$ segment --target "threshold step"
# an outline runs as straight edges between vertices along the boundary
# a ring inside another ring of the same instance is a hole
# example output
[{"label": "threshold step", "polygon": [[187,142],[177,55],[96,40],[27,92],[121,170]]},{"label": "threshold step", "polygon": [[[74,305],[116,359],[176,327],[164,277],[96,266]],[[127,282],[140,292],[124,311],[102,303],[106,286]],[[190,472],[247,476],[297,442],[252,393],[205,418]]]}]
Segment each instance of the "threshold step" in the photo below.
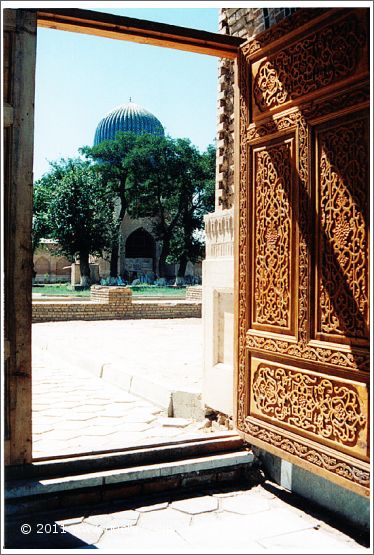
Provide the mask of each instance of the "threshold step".
[{"label": "threshold step", "polygon": [[140,482],[151,481],[185,475],[230,469],[249,465],[253,462],[254,458],[252,451],[240,451],[181,460],[180,461],[166,462],[135,467],[118,469],[54,478],[19,480],[12,480],[5,484],[5,501],[55,494],[60,494],[73,490],[102,489],[106,487],[130,484],[139,485]]},{"label": "threshold step", "polygon": [[236,433],[226,432],[208,440],[207,436],[165,444],[150,444],[121,450],[45,459],[37,459],[32,464],[11,466],[5,469],[6,480],[36,478],[45,478],[62,476],[66,477],[75,474],[84,474],[103,471],[168,462],[221,453],[227,453],[240,450],[244,445],[243,441]]}]

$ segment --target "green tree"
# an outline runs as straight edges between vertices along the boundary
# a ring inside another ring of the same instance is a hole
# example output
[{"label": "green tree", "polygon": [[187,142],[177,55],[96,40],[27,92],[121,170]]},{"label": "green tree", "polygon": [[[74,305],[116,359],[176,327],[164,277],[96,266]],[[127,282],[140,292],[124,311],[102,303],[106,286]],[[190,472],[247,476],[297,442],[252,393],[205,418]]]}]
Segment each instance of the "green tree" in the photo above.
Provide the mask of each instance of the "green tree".
[{"label": "green tree", "polygon": [[216,150],[214,145],[209,145],[205,153],[201,153],[189,143],[185,142],[181,145],[184,152],[185,170],[182,177],[183,185],[181,192],[183,197],[182,210],[179,222],[172,239],[168,258],[168,262],[175,262],[179,264],[177,276],[181,282],[184,278],[188,261],[195,262],[204,256],[205,244],[202,232],[204,225],[204,214],[214,211]]},{"label": "green tree", "polygon": [[49,162],[50,166],[50,170],[34,183],[33,194],[33,213],[32,240],[33,253],[39,245],[42,238],[51,238],[53,233],[51,225],[51,216],[49,208],[52,198],[56,192],[56,184],[69,169],[73,167],[74,160],[70,159],[61,159],[58,161],[53,161]]},{"label": "green tree", "polygon": [[101,176],[107,187],[111,192],[115,207],[113,214],[113,230],[111,239],[110,254],[110,275],[115,278],[118,274],[119,236],[121,223],[130,205],[133,192],[133,168],[131,154],[136,147],[139,137],[135,134],[131,132],[118,132],[116,136],[115,140],[107,140],[93,147],[85,146],[79,150],[89,159],[95,162],[95,169]]},{"label": "green tree", "polygon": [[213,146],[209,147],[206,153],[200,154],[188,139],[175,139],[147,134],[138,135],[127,132],[118,132],[115,140],[105,141],[94,147],[83,147],[80,152],[95,162],[96,171],[100,173],[116,199],[115,230],[112,237],[111,258],[111,276],[116,277],[118,269],[119,233],[121,223],[126,213],[132,218],[149,217],[155,218],[154,231],[156,236],[162,243],[158,271],[159,277],[165,277],[167,260],[178,261],[184,276],[187,260],[195,261],[203,252],[203,243],[196,231],[203,228],[203,214],[214,209],[214,190],[215,150]]},{"label": "green tree", "polygon": [[131,163],[133,171],[134,186],[134,192],[129,211],[132,217],[155,217],[154,230],[157,238],[162,241],[162,246],[159,261],[158,273],[160,277],[166,277],[166,270],[167,258],[170,252],[173,236],[181,217],[185,198],[183,194],[184,180],[183,176],[186,169],[185,149],[188,142],[184,139],[173,139],[169,137],[159,137],[151,135],[139,136],[136,147],[131,154]]},{"label": "green tree", "polygon": [[34,222],[35,238],[43,229],[43,234],[58,241],[60,252],[71,257],[78,256],[80,261],[81,284],[86,287],[90,284],[89,254],[101,255],[103,250],[110,244],[113,231],[113,212],[114,208],[112,196],[101,176],[95,170],[89,162],[76,159],[62,160],[52,163],[52,170],[35,183],[34,190]]}]

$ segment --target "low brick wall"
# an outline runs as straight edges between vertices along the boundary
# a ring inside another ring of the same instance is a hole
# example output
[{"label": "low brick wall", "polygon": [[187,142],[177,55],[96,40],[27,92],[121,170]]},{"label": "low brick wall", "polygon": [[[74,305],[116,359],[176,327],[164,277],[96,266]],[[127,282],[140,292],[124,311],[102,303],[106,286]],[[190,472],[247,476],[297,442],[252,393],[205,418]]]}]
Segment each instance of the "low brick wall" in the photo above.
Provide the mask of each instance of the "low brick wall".
[{"label": "low brick wall", "polygon": [[32,304],[32,319],[34,323],[53,321],[82,320],[138,319],[181,318],[201,318],[201,302],[178,300],[133,300],[131,290],[123,287],[92,286],[91,291],[91,300],[68,301],[60,300],[41,301],[35,300]]},{"label": "low brick wall", "polygon": [[131,304],[132,294],[132,290],[126,287],[122,287],[94,285],[91,288],[90,300],[97,303],[108,303],[114,306],[124,305]]},{"label": "low brick wall", "polygon": [[190,317],[199,318],[201,317],[201,303],[190,301],[177,301],[179,300],[172,301],[168,300],[162,301],[143,301],[137,300],[132,303],[131,311],[132,315],[128,317],[131,318],[186,318]]}]

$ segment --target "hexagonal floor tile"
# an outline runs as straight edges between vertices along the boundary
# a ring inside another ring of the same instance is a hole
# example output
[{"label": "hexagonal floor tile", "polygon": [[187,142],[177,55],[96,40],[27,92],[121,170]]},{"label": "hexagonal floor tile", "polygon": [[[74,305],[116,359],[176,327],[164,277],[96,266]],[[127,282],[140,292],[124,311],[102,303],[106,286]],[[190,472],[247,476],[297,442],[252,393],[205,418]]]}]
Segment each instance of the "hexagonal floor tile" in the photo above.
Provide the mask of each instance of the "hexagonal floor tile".
[{"label": "hexagonal floor tile", "polygon": [[214,511],[218,509],[218,499],[214,498],[210,496],[201,496],[203,497],[198,497],[176,501],[171,504],[171,508],[175,509],[179,511],[193,515],[208,512]]}]

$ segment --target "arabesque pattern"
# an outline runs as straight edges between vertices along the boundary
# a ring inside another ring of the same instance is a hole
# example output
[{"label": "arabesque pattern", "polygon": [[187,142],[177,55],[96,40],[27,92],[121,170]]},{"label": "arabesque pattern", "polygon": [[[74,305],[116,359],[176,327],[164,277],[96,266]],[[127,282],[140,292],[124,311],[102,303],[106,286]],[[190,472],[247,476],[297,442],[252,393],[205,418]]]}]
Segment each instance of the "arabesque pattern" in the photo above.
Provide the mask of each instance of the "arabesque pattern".
[{"label": "arabesque pattern", "polygon": [[365,33],[357,18],[353,15],[351,17],[327,27],[284,49],[260,64],[253,83],[253,94],[256,105],[262,112],[281,105],[290,100],[298,98],[331,84],[348,76],[355,70],[361,57],[363,47],[365,43]]},{"label": "arabesque pattern", "polygon": [[290,268],[291,238],[290,200],[291,190],[291,142],[286,142],[271,147],[267,149],[256,151],[254,167],[255,175],[254,185],[255,205],[255,310],[254,321],[261,324],[274,325],[285,328],[290,327],[290,284],[291,272]]},{"label": "arabesque pattern", "polygon": [[[237,427],[248,441],[364,495],[368,495],[370,480],[369,451],[369,375],[370,361],[368,338],[368,192],[366,186],[368,175],[368,131],[362,125],[367,119],[370,96],[366,55],[368,31],[366,24],[367,10],[332,10],[320,13],[297,35],[297,21],[304,21],[302,11],[287,23],[288,35],[283,26],[273,28],[243,45],[239,58],[240,131],[237,293],[238,318]],[[275,192],[282,174],[287,175],[290,155],[291,178]],[[258,74],[270,62],[274,70],[264,74],[260,92]],[[257,88],[258,96],[251,94],[251,84]],[[289,303],[281,304],[290,291]],[[338,265],[331,264],[331,252]],[[277,46],[272,47],[272,36]]]},{"label": "arabesque pattern", "polygon": [[252,385],[252,397],[259,413],[315,435],[348,446],[353,446],[357,444],[360,433],[367,423],[367,419],[363,413],[358,392],[354,386],[320,376],[312,375],[268,364],[261,363],[255,370]]},{"label": "arabesque pattern", "polygon": [[320,275],[319,286],[319,303],[320,307],[319,331],[328,334],[360,338],[368,336],[367,324],[368,320],[368,277],[367,273],[368,241],[365,218],[367,207],[367,150],[365,121],[361,119],[353,122],[322,131],[318,134],[319,148],[319,178],[320,190],[318,210],[321,214],[319,268]]}]

